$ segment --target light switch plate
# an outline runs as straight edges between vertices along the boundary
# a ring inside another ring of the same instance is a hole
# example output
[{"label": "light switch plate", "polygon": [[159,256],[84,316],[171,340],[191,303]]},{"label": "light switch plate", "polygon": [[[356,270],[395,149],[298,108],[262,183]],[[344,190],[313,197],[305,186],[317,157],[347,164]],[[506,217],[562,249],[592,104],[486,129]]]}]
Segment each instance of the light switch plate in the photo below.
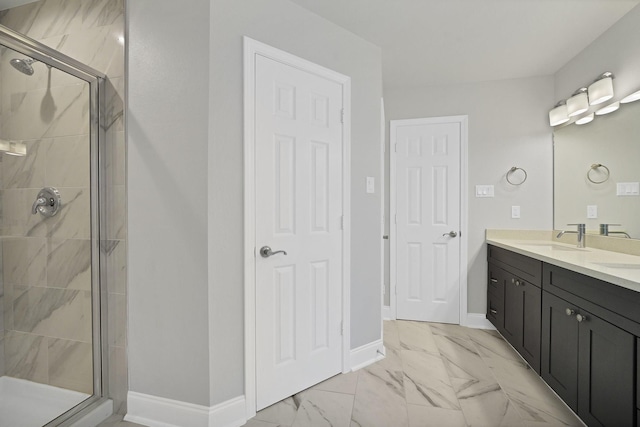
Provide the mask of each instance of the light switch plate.
[{"label": "light switch plate", "polygon": [[375,178],[373,177],[367,177],[366,180],[366,192],[369,193],[374,193],[375,191]]},{"label": "light switch plate", "polygon": [[494,186],[492,185],[476,185],[476,197],[494,197]]},{"label": "light switch plate", "polygon": [[520,217],[521,209],[520,211],[520,206],[512,206],[511,209],[511,217],[514,219],[519,219]]},{"label": "light switch plate", "polygon": [[587,218],[590,219],[597,219],[598,217],[598,212],[597,214],[598,208],[598,206],[596,205],[588,205],[587,208]]},{"label": "light switch plate", "polygon": [[640,182],[621,182],[617,184],[617,196],[640,196]]}]

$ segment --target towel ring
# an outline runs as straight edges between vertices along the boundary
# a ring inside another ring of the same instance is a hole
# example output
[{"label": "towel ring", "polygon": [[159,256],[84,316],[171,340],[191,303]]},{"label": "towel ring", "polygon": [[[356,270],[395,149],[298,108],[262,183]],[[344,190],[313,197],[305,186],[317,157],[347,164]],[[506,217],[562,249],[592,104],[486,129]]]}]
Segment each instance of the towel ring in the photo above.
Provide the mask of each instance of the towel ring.
[{"label": "towel ring", "polygon": [[[610,175],[610,171],[609,168],[602,164],[592,164],[590,168],[587,173],[587,177],[589,181],[595,184],[601,184],[605,182],[609,179]],[[604,168],[606,171],[606,176],[603,180],[599,181],[592,179],[591,174],[592,171],[599,169],[600,168]]]},{"label": "towel ring", "polygon": [[[518,186],[523,184],[527,179],[528,176],[526,171],[522,168],[513,166],[506,174],[506,180],[512,185]],[[521,170],[524,174],[524,178],[518,183],[514,182],[510,179],[511,175],[512,174],[518,170]]]}]

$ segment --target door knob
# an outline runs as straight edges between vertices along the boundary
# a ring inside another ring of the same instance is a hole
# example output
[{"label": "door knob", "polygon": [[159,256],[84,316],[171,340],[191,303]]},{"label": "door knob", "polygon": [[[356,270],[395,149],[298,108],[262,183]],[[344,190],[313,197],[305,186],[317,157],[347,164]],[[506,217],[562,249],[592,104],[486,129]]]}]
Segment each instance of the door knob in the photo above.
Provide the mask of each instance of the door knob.
[{"label": "door knob", "polygon": [[579,314],[576,315],[576,319],[578,322],[582,322],[588,320],[587,316]]},{"label": "door knob", "polygon": [[277,251],[274,252],[269,246],[263,246],[260,250],[260,254],[263,258],[267,258],[274,255],[280,253],[284,253],[282,254],[287,255],[287,252],[283,250]]},{"label": "door knob", "polygon": [[448,236],[453,238],[457,237],[458,233],[454,231],[450,231],[449,233],[444,233],[443,236]]},{"label": "door knob", "polygon": [[566,308],[565,312],[567,316],[571,316],[575,314],[575,310],[568,308]]}]

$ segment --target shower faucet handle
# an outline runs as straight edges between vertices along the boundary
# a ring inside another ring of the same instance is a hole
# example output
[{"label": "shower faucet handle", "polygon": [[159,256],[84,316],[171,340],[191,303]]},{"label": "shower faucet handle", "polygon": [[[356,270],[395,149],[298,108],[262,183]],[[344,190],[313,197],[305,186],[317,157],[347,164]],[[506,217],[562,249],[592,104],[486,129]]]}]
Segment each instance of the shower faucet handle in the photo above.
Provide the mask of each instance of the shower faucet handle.
[{"label": "shower faucet handle", "polygon": [[38,193],[37,197],[32,206],[32,214],[36,214],[39,213],[46,217],[51,217],[56,215],[62,205],[61,200],[61,196],[58,190],[53,187],[45,187]]}]

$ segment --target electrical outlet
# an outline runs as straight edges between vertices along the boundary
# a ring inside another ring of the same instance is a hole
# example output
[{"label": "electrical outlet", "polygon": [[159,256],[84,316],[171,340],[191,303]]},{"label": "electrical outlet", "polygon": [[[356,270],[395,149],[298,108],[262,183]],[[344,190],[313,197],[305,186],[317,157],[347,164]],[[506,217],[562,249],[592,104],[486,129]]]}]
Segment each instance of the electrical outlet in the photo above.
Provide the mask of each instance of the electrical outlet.
[{"label": "electrical outlet", "polygon": [[511,209],[511,217],[514,219],[519,219],[521,213],[520,206],[512,206]]},{"label": "electrical outlet", "polygon": [[588,205],[587,208],[587,218],[590,219],[597,219],[598,217],[598,212],[597,214],[598,209],[597,205]]}]

